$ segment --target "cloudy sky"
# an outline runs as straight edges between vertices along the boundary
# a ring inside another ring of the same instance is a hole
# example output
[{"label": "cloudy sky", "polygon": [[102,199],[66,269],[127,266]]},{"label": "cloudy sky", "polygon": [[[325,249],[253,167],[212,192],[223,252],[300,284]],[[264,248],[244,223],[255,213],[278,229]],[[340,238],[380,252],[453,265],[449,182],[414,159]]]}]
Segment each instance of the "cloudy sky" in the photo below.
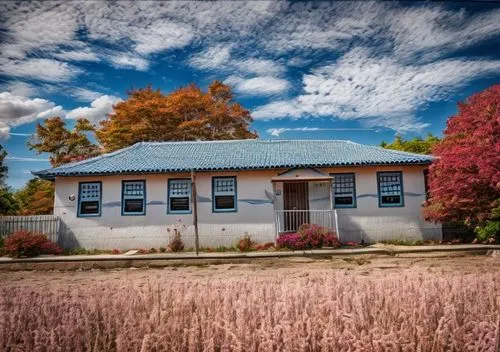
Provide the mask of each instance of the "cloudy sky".
[{"label": "cloudy sky", "polygon": [[411,136],[429,133],[441,134],[447,117],[456,112],[456,103],[470,95],[500,81],[500,3],[384,3],[348,2],[329,3],[245,2],[164,3],[158,2],[28,2],[18,3],[0,1],[0,142],[9,152],[9,184],[19,188],[30,176],[30,171],[48,167],[46,156],[36,154],[26,148],[26,141],[33,132],[36,123],[47,117],[62,116],[72,122],[75,118],[86,117],[96,122],[109,112],[115,102],[125,98],[127,90],[151,85],[166,92],[193,82],[204,88],[214,79],[222,80],[234,88],[237,100],[250,110],[255,120],[253,126],[262,138],[347,139],[369,144],[392,139],[395,133]]}]

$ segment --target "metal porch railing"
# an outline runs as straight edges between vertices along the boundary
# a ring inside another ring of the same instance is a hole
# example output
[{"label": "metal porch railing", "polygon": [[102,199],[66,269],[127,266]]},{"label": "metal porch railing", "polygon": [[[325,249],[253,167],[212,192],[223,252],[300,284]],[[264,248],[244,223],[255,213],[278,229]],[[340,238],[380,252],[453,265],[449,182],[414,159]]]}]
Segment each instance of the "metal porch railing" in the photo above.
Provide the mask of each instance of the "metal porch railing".
[{"label": "metal porch railing", "polygon": [[334,229],[336,228],[334,210],[275,210],[275,219],[277,235],[284,232],[296,232],[300,226],[304,224],[316,224],[325,227]]}]

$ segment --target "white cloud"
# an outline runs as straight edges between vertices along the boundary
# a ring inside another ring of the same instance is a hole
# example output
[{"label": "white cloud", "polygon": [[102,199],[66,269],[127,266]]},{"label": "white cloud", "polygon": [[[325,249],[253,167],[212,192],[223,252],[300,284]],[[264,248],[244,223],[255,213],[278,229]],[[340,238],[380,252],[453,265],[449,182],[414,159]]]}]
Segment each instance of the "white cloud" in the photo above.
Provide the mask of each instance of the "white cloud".
[{"label": "white cloud", "polygon": [[135,49],[139,54],[149,54],[159,52],[170,49],[181,48],[189,44],[195,35],[189,25],[162,20],[159,20],[133,34],[132,39],[136,42]]},{"label": "white cloud", "polygon": [[22,162],[47,162],[50,160],[48,159],[44,159],[25,157],[7,156],[5,159],[7,160],[17,162],[15,161]]},{"label": "white cloud", "polygon": [[450,54],[452,52],[496,36],[500,35],[500,9],[474,15],[468,14],[464,11],[454,11],[446,10],[439,6],[425,7],[418,6],[394,9],[391,16],[388,16],[388,39],[394,43],[394,54],[400,58],[417,59],[432,59]]},{"label": "white cloud", "polygon": [[70,50],[63,51],[57,52],[52,54],[52,56],[58,59],[68,61],[98,62],[100,59],[96,53],[89,48],[82,48],[84,49]]},{"label": "white cloud", "polygon": [[309,127],[298,127],[296,128],[271,128],[266,130],[267,133],[273,136],[279,137],[281,134],[292,131],[297,132],[304,132],[327,131],[371,131],[378,132],[378,129],[370,128],[331,128]]},{"label": "white cloud", "polygon": [[31,58],[33,59],[19,60],[0,60],[0,73],[10,76],[21,77],[28,79],[38,80],[50,82],[61,82],[68,81],[81,72],[81,70],[69,64],[50,59]]},{"label": "white cloud", "polygon": [[102,93],[96,92],[88,89],[82,88],[75,88],[70,91],[71,96],[72,96],[81,101],[89,101],[89,102],[97,99],[103,95]]},{"label": "white cloud", "polygon": [[0,95],[0,134],[5,138],[9,136],[11,126],[13,127],[31,122],[39,119],[57,116],[61,116],[64,112],[61,106],[56,106],[54,103],[44,99],[32,99],[21,96],[14,95],[9,92],[2,92]]},{"label": "white cloud", "polygon": [[231,47],[229,46],[218,45],[214,47],[208,48],[207,50],[197,54],[191,57],[189,61],[189,65],[195,68],[202,69],[214,69],[219,68],[228,62],[230,58]]},{"label": "white cloud", "polygon": [[234,87],[235,91],[247,95],[256,95],[267,96],[274,95],[286,92],[290,87],[289,83],[286,79],[277,78],[269,76],[265,76],[250,78],[244,78],[236,76],[230,76],[224,82]]},{"label": "white cloud", "polygon": [[323,117],[328,116],[346,120],[362,120],[368,127],[381,126],[401,131],[422,129],[427,126],[418,120],[415,115],[417,110],[430,102],[444,99],[450,94],[474,79],[493,73],[500,73],[500,61],[471,61],[455,59],[444,60],[429,64],[419,65],[405,65],[390,57],[373,57],[366,49],[354,49],[339,59],[336,63],[319,68],[303,78],[303,94],[291,100],[274,102],[257,108],[252,115],[255,119],[281,118],[286,117],[297,118],[311,116]]},{"label": "white cloud", "polygon": [[5,90],[10,92],[13,95],[28,97],[32,96],[36,94],[38,88],[35,86],[31,84],[21,81],[19,81],[15,80],[17,81],[12,81],[2,86]]},{"label": "white cloud", "polygon": [[105,118],[113,109],[114,105],[121,100],[120,98],[115,96],[104,95],[91,102],[90,107],[81,107],[74,109],[67,113],[66,117],[70,119],[86,118],[92,122],[96,122],[100,120]]},{"label": "white cloud", "polygon": [[149,61],[141,57],[132,54],[122,53],[116,53],[116,54],[108,56],[108,60],[117,68],[128,69],[135,69],[139,71],[146,71],[149,67]]},{"label": "white cloud", "polygon": [[277,75],[282,74],[285,70],[284,66],[272,60],[251,58],[250,59],[242,60],[234,62],[234,66],[241,71],[252,74],[261,75]]}]

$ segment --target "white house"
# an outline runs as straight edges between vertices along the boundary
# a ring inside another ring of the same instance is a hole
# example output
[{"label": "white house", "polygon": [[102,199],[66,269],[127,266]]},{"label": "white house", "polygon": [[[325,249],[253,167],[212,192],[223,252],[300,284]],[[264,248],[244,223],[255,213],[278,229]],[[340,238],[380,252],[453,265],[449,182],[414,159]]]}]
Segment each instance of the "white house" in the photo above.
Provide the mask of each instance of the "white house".
[{"label": "white house", "polygon": [[166,246],[175,229],[180,232],[187,246],[194,246],[196,221],[200,246],[230,245],[247,232],[257,242],[271,242],[282,233],[294,231],[303,223],[315,223],[336,230],[341,241],[371,242],[394,239],[442,239],[441,226],[427,222],[422,217],[421,207],[426,197],[425,172],[432,160],[430,156],[395,151],[338,140],[237,140],[231,141],[163,142],[144,142],[95,158],[33,173],[44,179],[55,180],[55,214],[61,218],[67,245],[88,248],[145,248]]}]

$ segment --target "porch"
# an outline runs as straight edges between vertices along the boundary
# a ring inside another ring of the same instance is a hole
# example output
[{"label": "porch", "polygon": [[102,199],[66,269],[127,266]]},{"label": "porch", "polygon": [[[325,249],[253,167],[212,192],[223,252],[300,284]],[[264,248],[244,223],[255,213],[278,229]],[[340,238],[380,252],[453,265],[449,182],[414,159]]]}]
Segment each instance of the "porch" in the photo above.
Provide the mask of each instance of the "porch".
[{"label": "porch", "polygon": [[333,229],[338,233],[338,226],[337,215],[333,205],[332,187],[333,185],[333,177],[314,169],[293,169],[272,178],[274,197],[275,227],[276,237],[283,233],[296,232],[302,224],[314,224]]}]

